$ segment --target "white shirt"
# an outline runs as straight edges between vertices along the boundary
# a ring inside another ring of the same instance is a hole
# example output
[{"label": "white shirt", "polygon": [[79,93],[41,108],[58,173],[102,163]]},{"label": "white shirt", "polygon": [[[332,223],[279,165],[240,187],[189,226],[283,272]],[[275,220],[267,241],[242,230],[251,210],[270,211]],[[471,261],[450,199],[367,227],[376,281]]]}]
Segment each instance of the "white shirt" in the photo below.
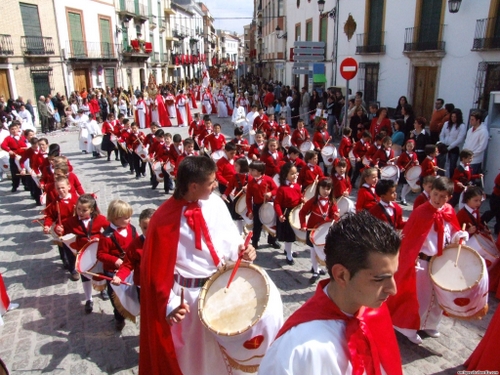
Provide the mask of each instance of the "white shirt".
[{"label": "white shirt", "polygon": [[449,130],[448,127],[449,122],[446,122],[443,127],[440,134],[440,141],[448,146],[448,151],[460,145],[464,141],[466,134],[466,127],[464,123],[458,126],[459,127],[453,126]]},{"label": "white shirt", "polygon": [[[424,242],[420,251],[426,255],[431,256],[435,256],[438,252],[437,246],[438,240],[438,234],[434,227],[436,226],[433,223],[429,232]],[[444,225],[444,231],[443,246],[445,246],[451,242],[452,236],[455,232],[450,224],[443,219]],[[442,208],[439,210],[437,211],[442,211]]]},{"label": "white shirt", "polygon": [[473,152],[473,158],[471,164],[478,164],[483,162],[484,157],[484,153],[488,145],[489,135],[488,131],[484,123],[482,123],[475,131],[472,127],[468,130],[463,147],[463,149],[467,149]]}]

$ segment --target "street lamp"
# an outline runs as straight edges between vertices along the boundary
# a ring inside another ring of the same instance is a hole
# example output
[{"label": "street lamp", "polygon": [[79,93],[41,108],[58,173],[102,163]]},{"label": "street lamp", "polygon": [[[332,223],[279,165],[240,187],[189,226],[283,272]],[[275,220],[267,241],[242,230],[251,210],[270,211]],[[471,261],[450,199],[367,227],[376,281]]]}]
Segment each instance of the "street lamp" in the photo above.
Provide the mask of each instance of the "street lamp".
[{"label": "street lamp", "polygon": [[325,0],[318,0],[318,9],[320,13],[320,15],[323,13],[325,4]]},{"label": "street lamp", "polygon": [[459,10],[461,5],[462,0],[450,0],[448,1],[449,11],[451,13],[458,13]]},{"label": "street lamp", "polygon": [[287,32],[285,32],[282,34],[280,34],[282,30],[281,29],[278,24],[275,30],[276,31],[276,35],[278,39],[287,39]]}]

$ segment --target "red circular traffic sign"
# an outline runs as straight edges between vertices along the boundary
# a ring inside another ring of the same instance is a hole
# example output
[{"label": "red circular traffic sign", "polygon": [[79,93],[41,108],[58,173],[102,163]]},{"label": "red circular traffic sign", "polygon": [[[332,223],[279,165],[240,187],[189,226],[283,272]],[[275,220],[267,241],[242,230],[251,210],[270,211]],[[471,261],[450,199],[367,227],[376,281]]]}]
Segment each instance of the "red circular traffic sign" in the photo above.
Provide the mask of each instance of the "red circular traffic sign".
[{"label": "red circular traffic sign", "polygon": [[358,64],[357,62],[354,58],[350,57],[346,57],[341,63],[340,67],[340,71],[341,75],[344,79],[349,80],[353,79],[356,75],[358,70]]}]

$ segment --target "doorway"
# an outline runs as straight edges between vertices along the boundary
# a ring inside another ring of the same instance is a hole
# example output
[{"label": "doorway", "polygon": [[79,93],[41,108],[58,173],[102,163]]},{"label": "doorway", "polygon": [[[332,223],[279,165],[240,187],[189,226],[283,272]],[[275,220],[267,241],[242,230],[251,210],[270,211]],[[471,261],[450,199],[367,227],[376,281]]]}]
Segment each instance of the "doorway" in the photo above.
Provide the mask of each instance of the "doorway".
[{"label": "doorway", "polygon": [[74,90],[80,92],[85,88],[89,91],[88,74],[88,70],[86,69],[76,69],[73,71],[74,85]]},{"label": "doorway", "polygon": [[10,88],[9,85],[8,70],[1,69],[0,72],[0,94],[1,96],[2,94],[7,102],[7,99],[11,98]]},{"label": "doorway", "polygon": [[429,122],[433,111],[436,91],[437,67],[415,67],[414,77],[413,108],[416,116],[424,116]]}]

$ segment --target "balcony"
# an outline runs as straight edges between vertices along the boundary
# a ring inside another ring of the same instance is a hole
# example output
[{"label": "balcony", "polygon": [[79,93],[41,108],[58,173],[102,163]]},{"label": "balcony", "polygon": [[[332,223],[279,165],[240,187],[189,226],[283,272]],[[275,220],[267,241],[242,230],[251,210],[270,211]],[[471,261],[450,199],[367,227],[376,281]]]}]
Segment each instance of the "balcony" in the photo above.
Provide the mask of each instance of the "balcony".
[{"label": "balcony", "polygon": [[82,41],[70,40],[66,42],[66,46],[68,53],[68,59],[79,60],[86,60],[90,59],[92,60],[115,61],[119,58],[117,57],[116,48],[118,46],[112,43],[102,42],[90,42]]},{"label": "balcony", "polygon": [[164,18],[163,17],[159,17],[158,20],[158,25],[160,33],[164,32],[166,29],[166,22]]},{"label": "balcony", "polygon": [[130,0],[120,0],[120,7],[118,13],[121,18],[129,20],[133,18],[134,19],[142,24],[148,20],[148,10],[147,5],[143,4],[138,1]]},{"label": "balcony", "polygon": [[157,26],[157,17],[153,15],[150,15],[149,18],[149,26],[150,30],[154,30]]},{"label": "balcony", "polygon": [[175,29],[173,31],[173,37],[179,39],[177,40],[182,40],[186,38],[187,36],[187,34],[185,34],[179,30]]},{"label": "balcony", "polygon": [[478,51],[500,49],[500,29],[499,25],[500,19],[499,17],[480,19],[476,21],[476,27],[472,50]]},{"label": "balcony", "polygon": [[427,29],[421,29],[417,27],[407,28],[406,27],[405,32],[404,53],[423,52],[445,52],[445,43],[442,39],[443,30],[446,25],[439,25],[439,31],[435,37],[429,35],[432,33]]},{"label": "balcony", "polygon": [[158,52],[154,52],[150,54],[151,58],[150,60],[152,65],[159,65],[160,63],[160,53]]},{"label": "balcony", "polygon": [[122,53],[124,60],[128,62],[144,62],[149,59],[152,51],[152,43],[144,42],[136,39],[130,41],[130,45],[125,47]]},{"label": "balcony", "polygon": [[13,46],[11,35],[1,34],[0,35],[0,55],[4,55],[5,56],[9,55],[13,55],[14,51]]},{"label": "balcony", "polygon": [[369,33],[357,34],[357,39],[356,54],[362,55],[363,54],[385,54],[386,50],[386,46],[382,43],[385,38],[385,32],[378,38],[371,38]]},{"label": "balcony", "polygon": [[26,36],[21,36],[21,48],[22,52],[25,56],[34,57],[45,57],[49,55],[54,55],[55,53],[52,37]]},{"label": "balcony", "polygon": [[169,16],[173,15],[172,16],[177,14],[177,12],[173,9],[172,9],[170,4],[169,1],[167,5],[166,3],[165,6],[164,10],[165,14],[169,15]]}]

